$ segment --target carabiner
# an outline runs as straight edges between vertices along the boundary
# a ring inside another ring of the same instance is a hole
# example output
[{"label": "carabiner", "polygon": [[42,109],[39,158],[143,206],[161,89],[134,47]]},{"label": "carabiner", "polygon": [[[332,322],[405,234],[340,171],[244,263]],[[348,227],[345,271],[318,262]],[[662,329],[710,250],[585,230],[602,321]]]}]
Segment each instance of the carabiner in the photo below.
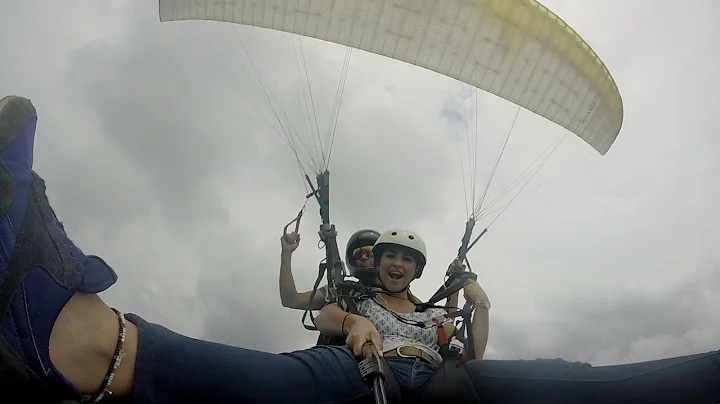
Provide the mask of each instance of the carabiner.
[{"label": "carabiner", "polygon": [[295,223],[295,228],[294,233],[298,234],[299,230],[300,222],[304,212],[305,206],[303,206],[303,207],[295,218],[287,224],[285,226],[283,231],[283,235],[286,236],[288,235],[288,227]]}]

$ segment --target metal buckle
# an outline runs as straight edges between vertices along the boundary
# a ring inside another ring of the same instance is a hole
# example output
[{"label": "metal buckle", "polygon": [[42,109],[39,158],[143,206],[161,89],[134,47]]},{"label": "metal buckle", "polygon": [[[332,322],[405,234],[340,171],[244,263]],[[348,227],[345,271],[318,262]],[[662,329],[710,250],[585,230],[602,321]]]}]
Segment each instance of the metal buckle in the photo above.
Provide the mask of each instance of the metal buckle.
[{"label": "metal buckle", "polygon": [[403,348],[414,348],[413,346],[409,345],[403,345],[396,348],[395,347],[395,352],[397,352],[398,356],[402,358],[416,358],[419,356],[415,355],[405,355],[402,351]]}]

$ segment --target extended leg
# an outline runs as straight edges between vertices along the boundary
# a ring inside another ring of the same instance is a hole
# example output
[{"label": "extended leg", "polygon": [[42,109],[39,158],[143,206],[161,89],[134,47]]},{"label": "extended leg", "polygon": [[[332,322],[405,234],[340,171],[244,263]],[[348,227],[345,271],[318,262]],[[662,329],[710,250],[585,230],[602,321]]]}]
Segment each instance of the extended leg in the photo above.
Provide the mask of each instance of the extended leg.
[{"label": "extended leg", "polygon": [[170,404],[238,402],[247,403],[373,403],[372,392],[361,379],[357,360],[347,348],[320,346],[305,350],[282,354],[275,354],[234,347],[185,337],[159,325],[149,323],[130,313],[126,318],[138,326],[139,333],[138,354],[136,358],[133,403],[166,403]]},{"label": "extended leg", "polygon": [[482,403],[492,404],[521,403],[550,403],[554,404],[573,403],[625,403],[629,404],[646,403],[660,404],[671,403],[716,404],[720,402],[720,350],[707,353],[631,364],[595,367],[582,363],[572,363],[559,359],[518,360],[514,361],[492,360],[476,360],[468,362],[465,367]]}]

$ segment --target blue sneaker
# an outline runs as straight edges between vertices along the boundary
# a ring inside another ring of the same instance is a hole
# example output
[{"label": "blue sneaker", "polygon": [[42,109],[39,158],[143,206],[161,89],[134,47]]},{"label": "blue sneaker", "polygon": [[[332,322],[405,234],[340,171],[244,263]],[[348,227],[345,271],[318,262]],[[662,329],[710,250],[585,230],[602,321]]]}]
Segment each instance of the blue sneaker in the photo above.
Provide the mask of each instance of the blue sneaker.
[{"label": "blue sneaker", "polygon": [[32,170],[34,141],[37,118],[36,111],[30,100],[10,95],[0,100],[0,391],[19,391],[34,387],[42,388],[55,396],[80,397],[80,393],[59,373],[50,360],[49,341],[54,322],[64,306],[76,291],[95,294],[105,290],[116,282],[118,276],[100,257],[85,255],[68,237],[46,198],[44,181]]}]

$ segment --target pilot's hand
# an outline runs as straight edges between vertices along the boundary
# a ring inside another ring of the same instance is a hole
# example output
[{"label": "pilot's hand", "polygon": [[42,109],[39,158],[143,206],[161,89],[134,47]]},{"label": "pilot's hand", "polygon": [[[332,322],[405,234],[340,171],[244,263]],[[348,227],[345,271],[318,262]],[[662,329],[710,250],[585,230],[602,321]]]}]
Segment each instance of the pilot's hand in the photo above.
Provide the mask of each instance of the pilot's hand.
[{"label": "pilot's hand", "polygon": [[294,232],[286,234],[281,237],[281,242],[282,252],[291,253],[295,251],[298,247],[300,242],[300,235]]}]

